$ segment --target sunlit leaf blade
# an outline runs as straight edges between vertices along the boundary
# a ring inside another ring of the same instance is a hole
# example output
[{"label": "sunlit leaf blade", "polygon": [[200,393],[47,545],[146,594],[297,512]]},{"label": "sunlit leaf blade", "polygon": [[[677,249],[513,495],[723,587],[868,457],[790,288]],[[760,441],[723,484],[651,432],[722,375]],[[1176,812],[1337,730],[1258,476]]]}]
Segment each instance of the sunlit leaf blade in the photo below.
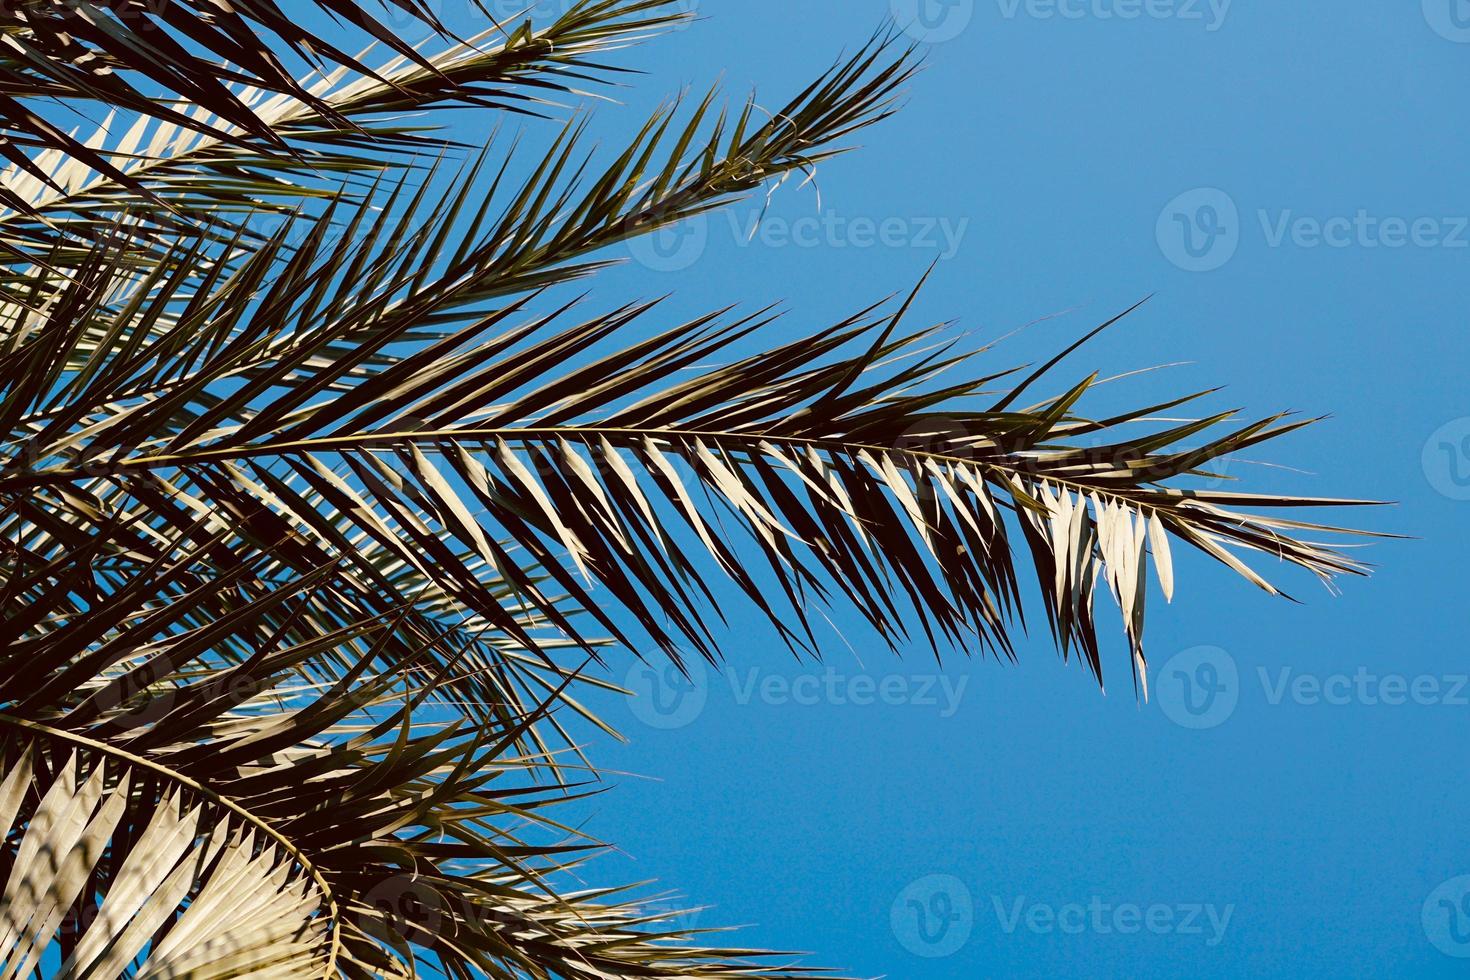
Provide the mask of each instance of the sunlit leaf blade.
[{"label": "sunlit leaf blade", "polygon": [[[913,328],[918,289],[819,329],[796,329],[769,306],[675,318],[656,300],[610,306],[567,289],[619,260],[625,243],[751,196],[793,191],[892,109],[916,62],[883,33],[783,101],[727,104],[714,90],[655,109],[620,147],[589,147],[582,87],[617,70],[603,56],[687,17],[673,0],[583,0],[538,27],[521,17],[469,39],[447,38],[429,3],[315,0],[378,45],[360,59],[310,36],[274,1],[116,0],[86,20],[87,4],[23,3],[0,14],[5,211],[0,218],[0,903],[0,977],[57,969],[62,976],[713,978],[810,976],[789,957],[716,944],[676,906],[583,882],[597,845],[555,811],[602,788],[581,743],[601,722],[582,696],[628,655],[722,658],[730,648],[724,618],[742,595],[798,655],[821,656],[844,609],[887,646],[1019,657],[1026,614],[1040,606],[1060,650],[1103,680],[1110,644],[1096,594],[1110,593],[1133,674],[1145,696],[1144,619],[1150,590],[1172,598],[1180,542],[1274,593],[1256,552],[1325,580],[1364,572],[1340,529],[1301,519],[1301,509],[1357,503],[1225,490],[1205,475],[1220,460],[1298,430],[1306,419],[1175,416],[1211,391],[1094,417],[1096,374],[1057,382],[1064,358],[1121,313],[1035,368],[1015,369],[941,328]],[[407,116],[450,105],[488,116],[484,146],[461,147]],[[77,140],[31,108],[54,97],[113,111],[100,133]],[[546,152],[527,151],[502,124],[557,114]],[[406,47],[394,18],[440,32],[420,50]],[[314,77],[285,70],[298,57],[318,65]]]}]

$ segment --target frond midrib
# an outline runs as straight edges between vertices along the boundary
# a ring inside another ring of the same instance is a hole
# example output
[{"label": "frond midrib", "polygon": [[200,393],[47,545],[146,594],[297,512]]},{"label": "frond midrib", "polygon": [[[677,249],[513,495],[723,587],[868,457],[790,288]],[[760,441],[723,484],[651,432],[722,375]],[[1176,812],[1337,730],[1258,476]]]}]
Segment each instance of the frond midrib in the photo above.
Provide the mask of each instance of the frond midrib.
[{"label": "frond midrib", "polygon": [[60,740],[110,757],[129,766],[146,769],[205,797],[259,830],[277,844],[306,871],[322,894],[328,916],[331,940],[323,978],[335,975],[340,946],[340,925],[338,905],[332,889],[320,871],[306,855],[266,820],[204,784],[165,765],[97,740],[35,721],[0,712],[0,725]]}]

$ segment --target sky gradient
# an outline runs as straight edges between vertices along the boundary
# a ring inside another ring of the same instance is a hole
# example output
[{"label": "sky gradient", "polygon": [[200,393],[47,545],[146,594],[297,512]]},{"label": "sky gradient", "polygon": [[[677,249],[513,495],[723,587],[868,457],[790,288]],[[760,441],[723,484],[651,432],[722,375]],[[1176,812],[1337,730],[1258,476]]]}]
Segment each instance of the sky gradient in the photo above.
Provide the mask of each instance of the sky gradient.
[{"label": "sky gradient", "polygon": [[990,354],[997,369],[1044,358],[1149,293],[1152,301],[1070,360],[1061,380],[1176,365],[1105,386],[1094,411],[1226,384],[1208,405],[1260,415],[1287,408],[1332,418],[1228,467],[1245,489],[1394,500],[1399,506],[1353,515],[1360,524],[1417,538],[1373,545],[1377,574],[1332,596],[1302,575],[1281,574],[1299,604],[1269,598],[1217,566],[1180,556],[1173,606],[1151,598],[1148,646],[1156,697],[1136,700],[1119,629],[1104,696],[1078,663],[1061,664],[1043,628],[1022,641],[1019,666],[911,649],[896,659],[847,617],[824,665],[796,664],[748,607],[731,602],[730,669],[685,692],[658,673],[614,671],[645,697],[604,706],[630,742],[592,746],[595,761],[630,774],[585,809],[589,829],[625,852],[597,863],[594,878],[651,879],[712,907],[699,925],[750,924],[738,942],[810,951],[810,961],[863,977],[1456,976],[1470,964],[1470,789],[1459,756],[1470,717],[1462,544],[1470,527],[1470,418],[1465,349],[1470,220],[1463,96],[1470,73],[1470,3],[1236,4],[1214,0],[700,0],[700,21],[635,53],[647,76],[598,113],[595,131],[628,134],[661,97],[718,80],[737,99],[752,87],[774,105],[895,17],[929,57],[898,116],[861,136],[862,151],[824,165],[813,188],[782,187],[759,224],[750,205],[629,250],[631,261],[594,286],[600,302],[674,291],[661,324],[737,301],[750,308],[780,299],[803,329],[833,322],[935,270],[914,308],[915,326],[952,319],[975,347],[1013,333]]}]

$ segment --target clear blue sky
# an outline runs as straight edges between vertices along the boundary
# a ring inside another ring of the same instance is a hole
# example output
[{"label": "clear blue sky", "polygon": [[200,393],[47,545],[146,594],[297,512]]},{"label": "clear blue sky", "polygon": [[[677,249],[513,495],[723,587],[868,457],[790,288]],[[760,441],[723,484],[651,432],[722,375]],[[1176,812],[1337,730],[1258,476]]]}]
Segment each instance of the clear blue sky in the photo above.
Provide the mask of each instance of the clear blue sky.
[{"label": "clear blue sky", "polygon": [[[1470,529],[1470,404],[1464,379],[1470,222],[1464,94],[1470,75],[1470,6],[1457,0],[1355,5],[1165,0],[925,0],[929,61],[900,116],[861,136],[866,149],[822,168],[820,193],[783,189],[754,240],[745,240],[750,209],[712,218],[690,246],[675,238],[597,285],[604,300],[676,290],[668,315],[785,299],[795,322],[819,326],[913,282],[941,257],[915,322],[957,318],[979,345],[1043,315],[1069,311],[1004,343],[995,363],[1036,360],[1150,292],[1156,299],[1074,361],[1077,375],[1188,361],[1102,396],[1129,402],[1227,383],[1214,406],[1333,414],[1332,420],[1252,457],[1304,471],[1231,463],[1250,488],[1399,500],[1398,508],[1358,515],[1371,526],[1419,537],[1372,548],[1380,573],[1334,597],[1307,580],[1285,577],[1303,605],[1270,599],[1215,566],[1185,561],[1173,607],[1152,603],[1149,646],[1159,697],[1140,706],[1125,680],[1101,695],[1079,667],[1060,663],[1044,634],[1025,640],[1019,667],[947,658],[942,671],[918,648],[895,660],[849,621],[825,668],[793,663],[755,618],[737,610],[727,644],[733,671],[666,710],[609,705],[631,742],[593,747],[598,763],[634,773],[588,809],[589,828],[627,852],[596,863],[593,880],[651,878],[715,907],[698,924],[752,924],[739,942],[812,951],[811,963],[893,978],[1461,975],[1470,959],[1470,852],[1463,747],[1470,717],[1462,543]],[[894,13],[915,23],[917,0],[701,0],[702,22],[639,52],[649,76],[597,125],[625,133],[660,96],[723,76],[729,91],[779,102]],[[1120,634],[1110,668],[1127,677]]]}]

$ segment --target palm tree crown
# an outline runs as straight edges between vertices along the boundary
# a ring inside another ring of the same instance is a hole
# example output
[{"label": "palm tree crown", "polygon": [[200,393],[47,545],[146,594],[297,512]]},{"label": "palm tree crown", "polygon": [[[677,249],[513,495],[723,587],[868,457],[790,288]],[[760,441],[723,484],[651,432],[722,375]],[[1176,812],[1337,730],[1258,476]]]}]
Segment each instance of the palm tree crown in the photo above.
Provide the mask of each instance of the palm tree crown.
[{"label": "palm tree crown", "polygon": [[[1120,606],[1132,677],[1145,694],[1144,609],[1150,574],[1172,595],[1171,548],[1186,543],[1274,593],[1241,556],[1260,551],[1326,579],[1366,569],[1322,537],[1340,530],[1284,515],[1347,502],[1228,492],[1196,481],[1217,460],[1306,425],[1298,419],[1154,421],[1206,391],[1097,420],[1080,410],[1095,374],[1041,397],[1062,359],[1008,371],[936,328],[910,328],[912,291],[777,343],[768,306],[671,322],[657,300],[604,309],[568,288],[614,261],[615,246],[805,175],[888,114],[917,60],[884,33],[775,107],[723,103],[717,93],[661,107],[616,151],[586,149],[586,116],[562,109],[616,77],[608,56],[688,19],[676,0],[581,0],[547,25],[486,19],[484,33],[456,38],[422,0],[314,0],[367,54],[313,36],[276,0],[118,0],[92,5],[23,0],[0,13],[3,286],[0,290],[0,829],[0,975],[86,977],[795,977],[807,971],[762,950],[715,948],[627,890],[565,887],[597,842],[557,822],[554,806],[595,790],[595,775],[565,725],[601,724],[576,696],[609,658],[637,651],[720,662],[720,598],[743,592],[798,654],[821,653],[813,614],[846,605],[894,649],[916,640],[1015,658],[1023,605],[1041,605],[1061,651],[1104,679],[1095,594],[1107,590]],[[432,127],[433,112],[450,107],[555,131],[544,158],[528,158],[505,133],[469,149]],[[104,118],[86,138],[57,122],[55,105]],[[408,21],[432,32],[427,46],[400,40]]]}]

